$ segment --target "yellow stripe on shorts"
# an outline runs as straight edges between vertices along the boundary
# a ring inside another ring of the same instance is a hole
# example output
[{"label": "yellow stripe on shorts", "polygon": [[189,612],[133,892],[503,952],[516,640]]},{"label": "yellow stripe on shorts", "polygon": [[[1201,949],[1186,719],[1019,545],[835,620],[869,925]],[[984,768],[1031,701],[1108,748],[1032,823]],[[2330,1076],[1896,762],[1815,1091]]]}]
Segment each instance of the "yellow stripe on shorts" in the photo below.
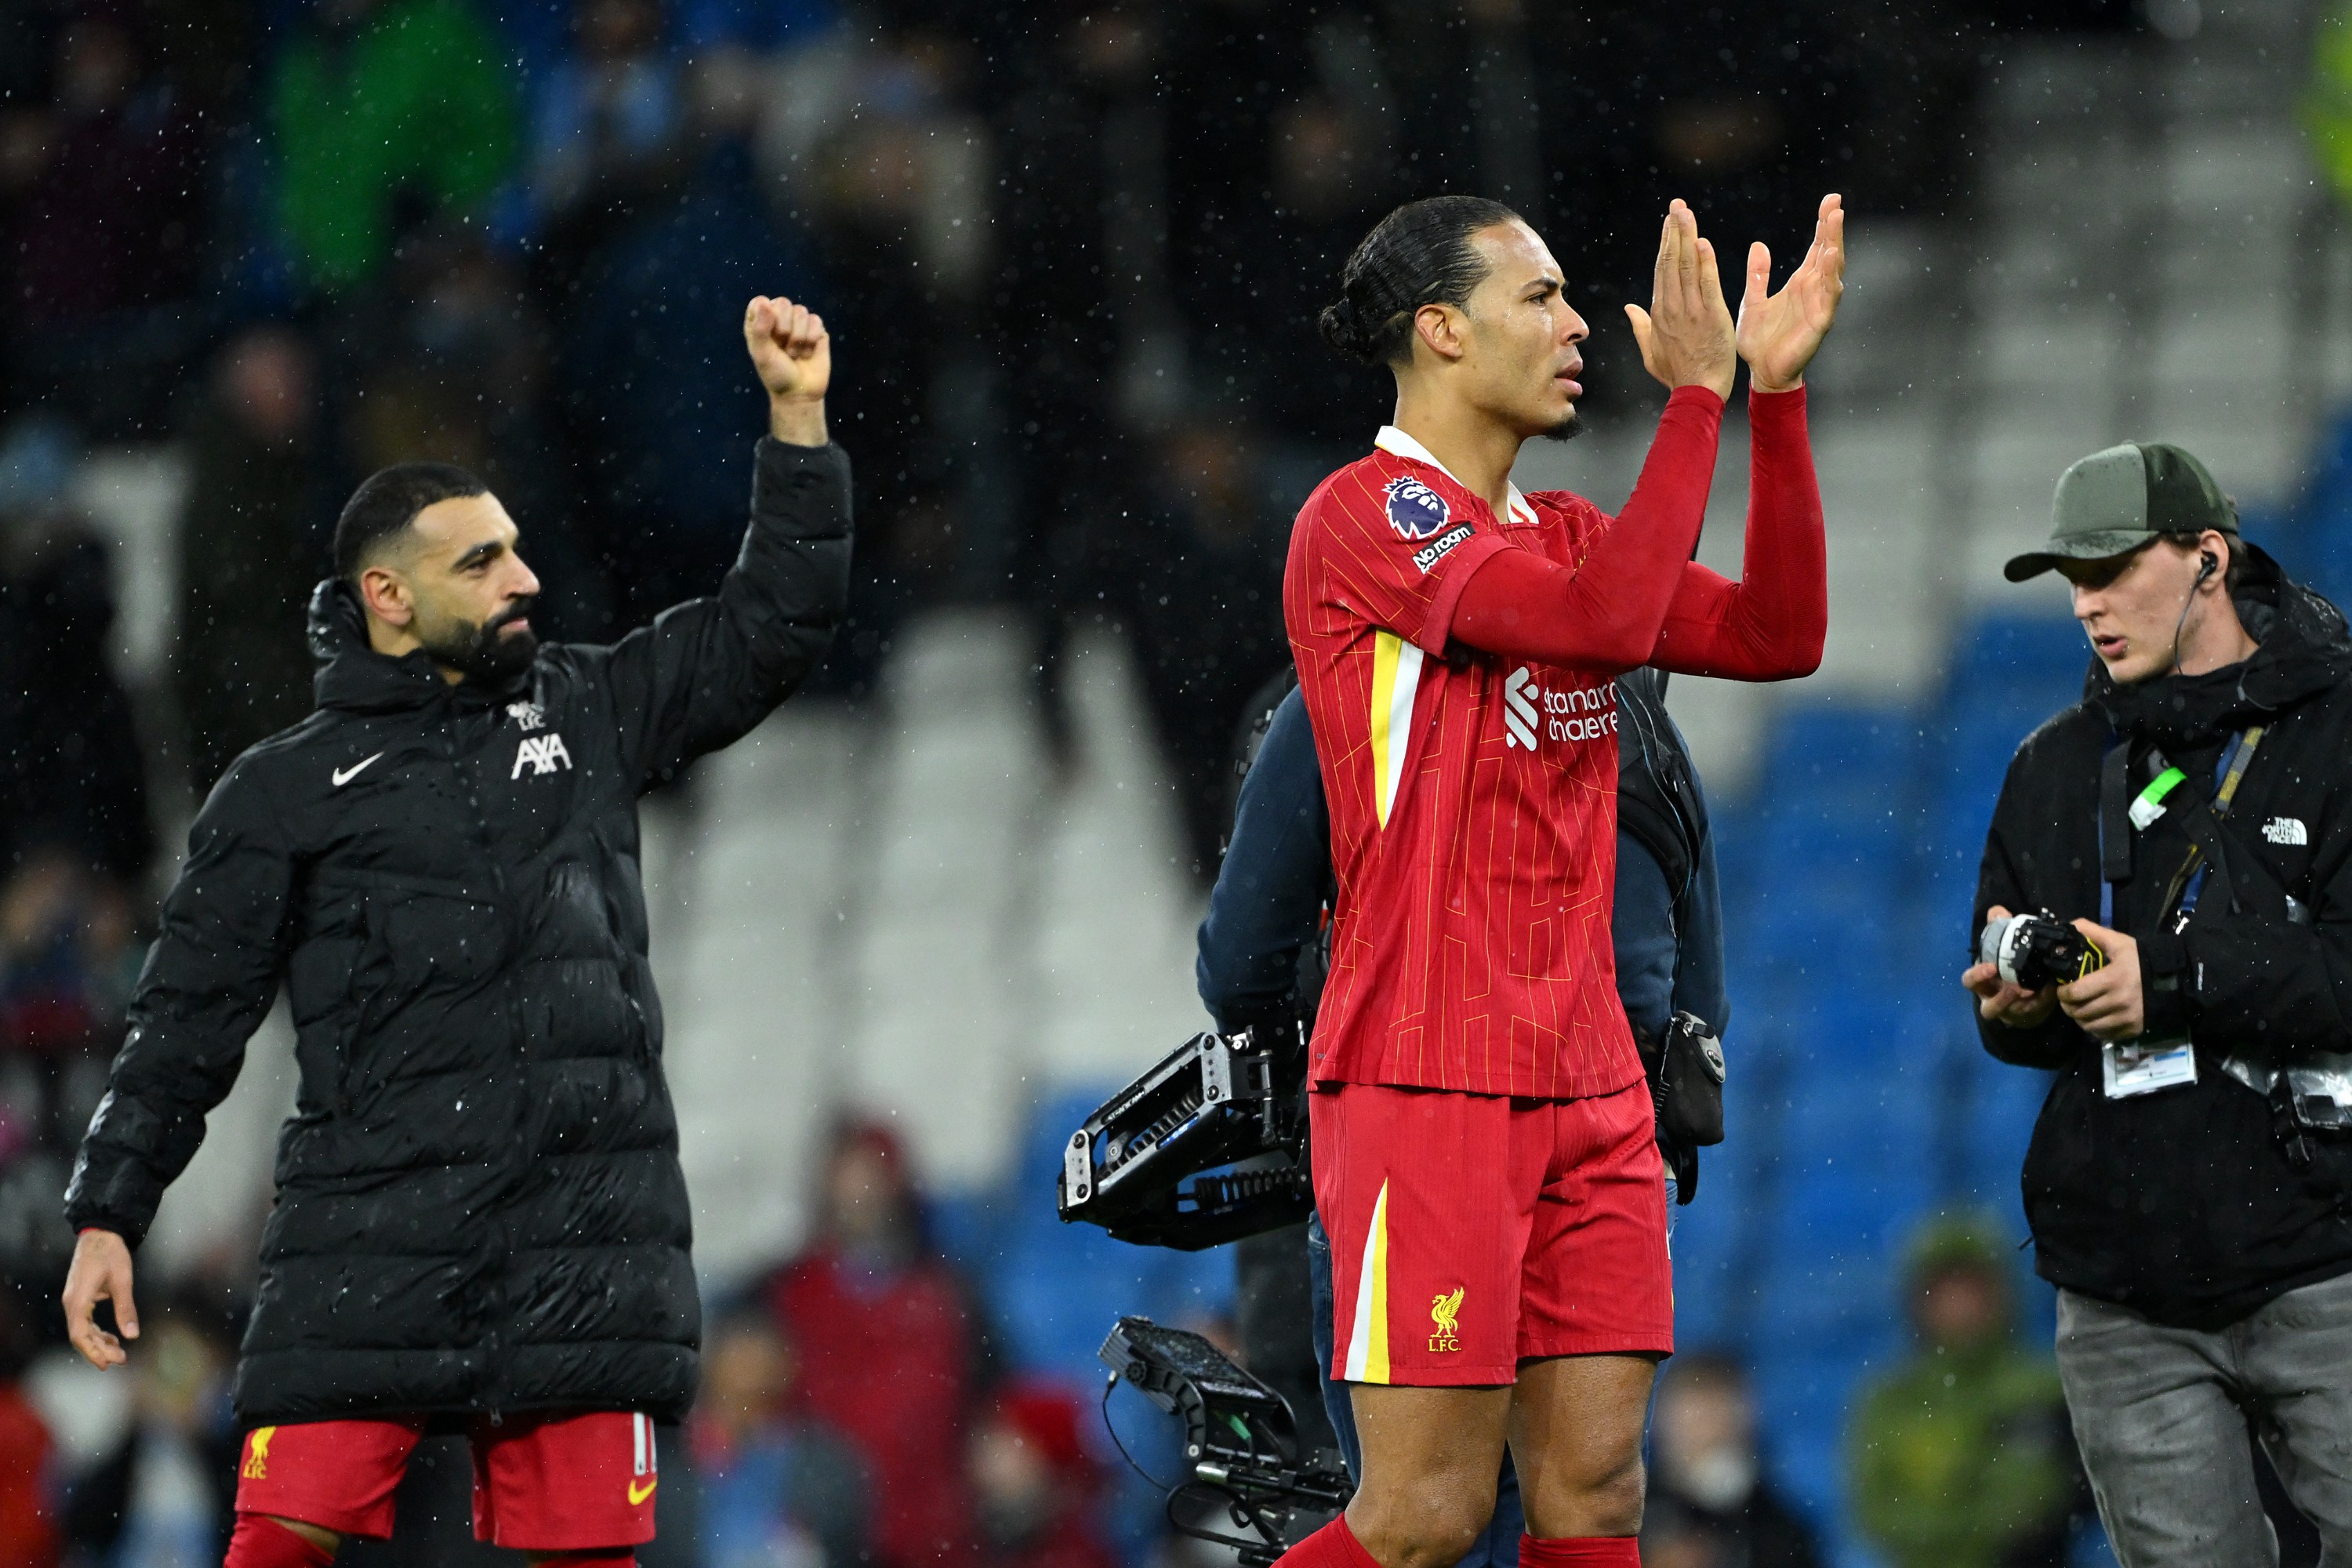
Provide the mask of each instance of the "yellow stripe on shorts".
[{"label": "yellow stripe on shorts", "polygon": [[1390,1383],[1388,1319],[1386,1200],[1389,1184],[1384,1181],[1376,1201],[1360,1266],[1356,1307],[1344,1376],[1346,1381],[1381,1384]]}]

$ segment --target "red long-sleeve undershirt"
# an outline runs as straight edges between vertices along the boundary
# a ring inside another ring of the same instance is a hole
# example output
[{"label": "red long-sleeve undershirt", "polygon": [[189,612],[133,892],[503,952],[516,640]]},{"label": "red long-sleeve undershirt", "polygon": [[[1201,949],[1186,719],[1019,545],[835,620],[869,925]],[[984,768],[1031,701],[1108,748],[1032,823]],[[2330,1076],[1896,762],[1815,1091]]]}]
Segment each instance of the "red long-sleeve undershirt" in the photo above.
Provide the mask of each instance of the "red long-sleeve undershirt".
[{"label": "red long-sleeve undershirt", "polygon": [[1807,436],[1803,391],[1750,395],[1751,478],[1741,582],[1734,583],[1691,561],[1711,481],[1721,404],[1706,389],[1684,387],[1672,395],[1633,496],[1580,567],[1564,566],[1527,549],[1500,549],[1476,566],[1457,601],[1450,630],[1463,644],[1503,657],[1618,672],[1649,663],[1673,671],[1748,680],[1790,679],[1819,668],[1826,629],[1826,557],[1822,507]]}]

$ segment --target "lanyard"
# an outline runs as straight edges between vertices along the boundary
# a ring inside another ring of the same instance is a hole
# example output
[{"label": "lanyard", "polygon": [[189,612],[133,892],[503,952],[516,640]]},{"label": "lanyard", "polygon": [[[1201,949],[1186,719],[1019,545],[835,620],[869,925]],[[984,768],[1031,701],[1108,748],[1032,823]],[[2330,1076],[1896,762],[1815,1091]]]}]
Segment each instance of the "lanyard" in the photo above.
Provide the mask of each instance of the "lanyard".
[{"label": "lanyard", "polygon": [[[2212,811],[2216,818],[2226,816],[2239,785],[2264,732],[2263,726],[2255,726],[2238,734],[2217,764],[2218,787]],[[2202,849],[2192,843],[2191,850],[2168,889],[2164,908],[2168,908],[2175,895],[2180,896],[2179,916],[2184,922],[2194,910],[2210,868],[2203,863]]]},{"label": "lanyard", "polygon": [[[2263,726],[2254,726],[2235,735],[2216,763],[2214,815],[2225,817],[2264,732]],[[2181,900],[2179,913],[2183,919],[2194,911],[2210,868],[2203,864],[2202,851],[2192,844],[2190,851],[2168,886],[2158,918],[2171,908],[2176,898]],[[2162,801],[2186,775],[2168,763],[2131,804],[2128,813],[2130,829],[2144,829],[2162,815]],[[2101,924],[2115,930],[2113,882],[2103,869],[2101,883]],[[2106,835],[2109,827],[2104,809],[2100,818],[2103,868],[2109,860]],[[2119,738],[2113,751],[2119,769],[2126,743]]]}]

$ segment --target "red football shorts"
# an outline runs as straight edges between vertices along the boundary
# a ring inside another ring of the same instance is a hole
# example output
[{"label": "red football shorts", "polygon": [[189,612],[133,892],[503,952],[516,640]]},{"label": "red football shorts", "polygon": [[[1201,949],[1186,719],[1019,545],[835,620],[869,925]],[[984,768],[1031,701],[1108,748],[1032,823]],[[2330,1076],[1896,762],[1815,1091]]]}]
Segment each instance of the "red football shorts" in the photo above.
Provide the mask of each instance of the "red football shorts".
[{"label": "red football shorts", "polygon": [[1593,1099],[1546,1100],[1350,1083],[1325,1087],[1309,1097],[1317,1208],[1330,1239],[1335,1292],[1335,1380],[1425,1386],[1510,1384],[1524,1360],[1580,1353],[1672,1353],[1673,1300],[1662,1167],[1646,1084]]},{"label": "red football shorts", "polygon": [[[647,1416],[628,1412],[548,1413],[509,1415],[499,1425],[479,1418],[471,1425],[474,1534],[498,1547],[533,1552],[572,1552],[634,1547],[655,1537],[654,1498],[657,1478],[653,1425]],[[389,1539],[394,1527],[394,1496],[411,1454],[426,1429],[422,1417],[323,1420],[255,1428],[246,1436],[240,1461],[235,1511],[293,1520],[362,1539]]]}]

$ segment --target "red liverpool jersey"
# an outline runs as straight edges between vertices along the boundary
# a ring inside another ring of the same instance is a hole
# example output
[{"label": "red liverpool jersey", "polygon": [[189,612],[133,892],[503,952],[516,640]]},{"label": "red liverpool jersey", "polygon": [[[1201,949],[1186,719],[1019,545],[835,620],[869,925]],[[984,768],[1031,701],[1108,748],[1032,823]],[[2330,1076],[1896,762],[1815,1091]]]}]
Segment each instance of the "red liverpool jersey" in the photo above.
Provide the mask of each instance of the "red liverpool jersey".
[{"label": "red liverpool jersey", "polygon": [[1338,892],[1330,968],[1311,1048],[1314,1079],[1557,1099],[1609,1094],[1642,1080],[1643,1069],[1616,991],[1611,924],[1616,858],[1617,673],[1501,659],[1448,642],[1454,605],[1475,568],[1497,551],[1523,547],[1575,568],[1611,524],[1597,506],[1570,492],[1508,493],[1508,517],[1497,518],[1412,438],[1390,426],[1373,453],[1328,478],[1304,506],[1290,541],[1285,613],[1328,800]]}]

